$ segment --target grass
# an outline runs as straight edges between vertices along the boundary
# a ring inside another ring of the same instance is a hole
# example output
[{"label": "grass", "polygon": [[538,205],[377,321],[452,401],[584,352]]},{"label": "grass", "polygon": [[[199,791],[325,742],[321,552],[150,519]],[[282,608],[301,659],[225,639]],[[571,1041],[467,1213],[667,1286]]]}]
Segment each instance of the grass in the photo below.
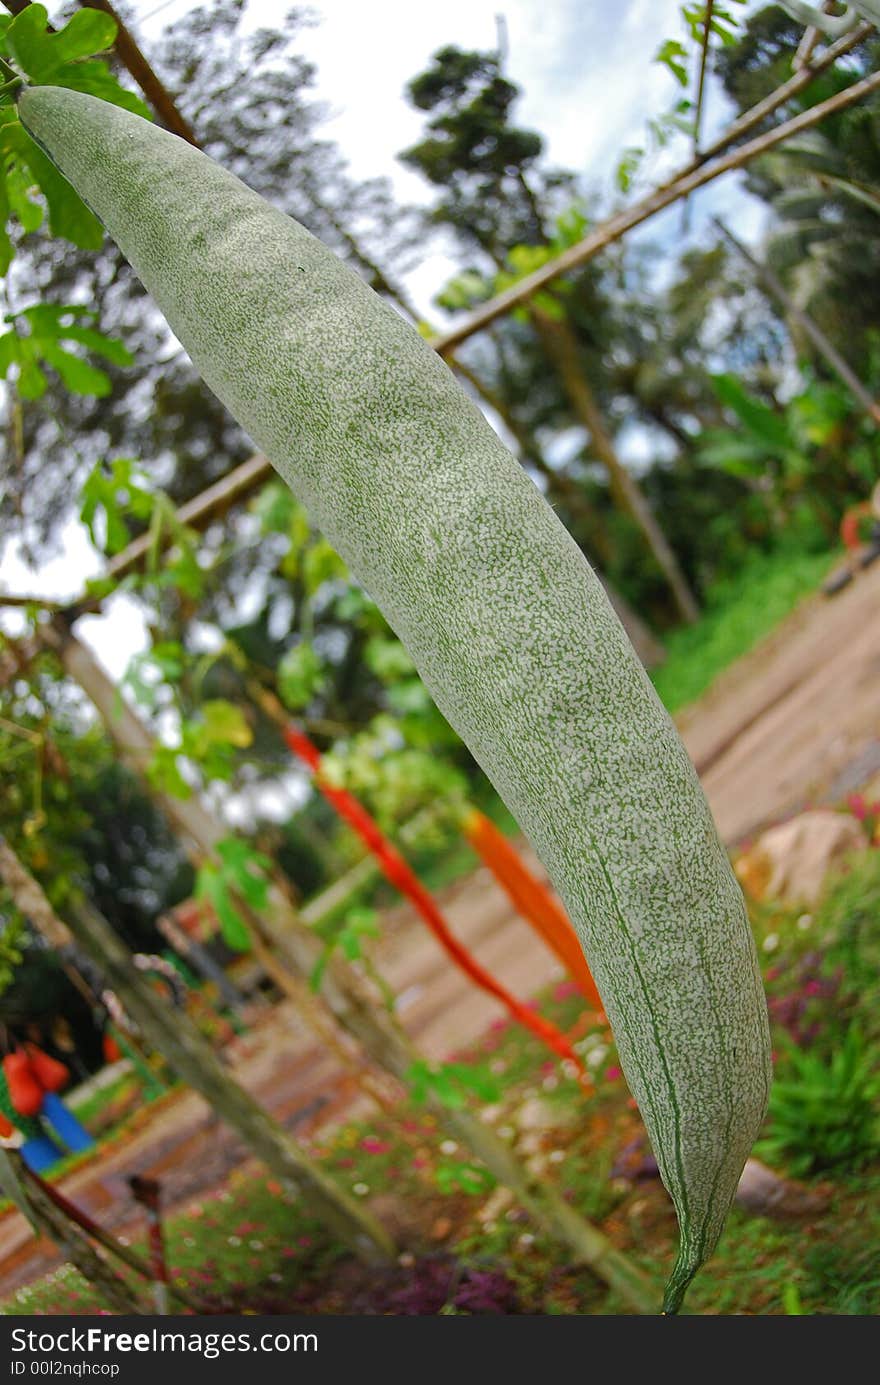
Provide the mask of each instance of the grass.
[{"label": "grass", "polygon": [[78,1098],[68,1099],[68,1103],[82,1124],[90,1131],[98,1123],[106,1110],[131,1101],[141,1093],[142,1084],[137,1074],[132,1071],[122,1073],[112,1082],[93,1090]]},{"label": "grass", "polygon": [[728,666],[751,649],[797,606],[825,578],[831,562],[830,554],[781,551],[768,554],[756,553],[734,578],[714,586],[707,598],[703,616],[696,625],[679,627],[666,640],[667,660],[651,674],[656,688],[667,709],[672,713],[696,700]]}]

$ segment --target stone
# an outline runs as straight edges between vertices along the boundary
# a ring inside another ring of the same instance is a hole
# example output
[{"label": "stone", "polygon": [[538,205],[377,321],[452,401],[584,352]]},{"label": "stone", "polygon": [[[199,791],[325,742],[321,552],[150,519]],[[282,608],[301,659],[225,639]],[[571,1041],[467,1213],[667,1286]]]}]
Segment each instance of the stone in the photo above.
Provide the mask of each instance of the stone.
[{"label": "stone", "polygon": [[829,810],[812,810],[799,815],[763,833],[754,844],[735,864],[735,871],[745,892],[756,900],[771,899],[785,905],[815,905],[821,896],[827,877],[842,866],[851,854],[868,849],[868,840],[858,821],[850,815]]},{"label": "stone", "polygon": [[760,1215],[784,1219],[816,1216],[825,1211],[830,1203],[830,1190],[826,1187],[808,1187],[794,1180],[781,1176],[753,1156],[747,1160],[736,1194],[736,1204],[753,1215]]},{"label": "stone", "polygon": [[484,1225],[495,1223],[507,1210],[513,1202],[513,1195],[505,1186],[500,1186],[493,1191],[484,1205],[478,1210],[476,1217],[479,1222]]}]

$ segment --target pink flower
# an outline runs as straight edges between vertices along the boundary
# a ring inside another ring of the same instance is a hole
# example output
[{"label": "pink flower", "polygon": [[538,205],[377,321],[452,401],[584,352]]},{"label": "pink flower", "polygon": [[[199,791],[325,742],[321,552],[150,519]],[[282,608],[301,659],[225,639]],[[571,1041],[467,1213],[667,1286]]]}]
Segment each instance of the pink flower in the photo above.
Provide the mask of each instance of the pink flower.
[{"label": "pink flower", "polygon": [[373,1154],[381,1154],[389,1152],[393,1146],[388,1142],[380,1139],[374,1136],[367,1136],[361,1142],[361,1148],[368,1153]]},{"label": "pink flower", "polygon": [[563,1001],[579,994],[579,987],[573,980],[566,980],[559,983],[555,988],[553,994],[554,1001]]},{"label": "pink flower", "polygon": [[610,1081],[618,1080],[622,1075],[621,1069],[617,1066],[609,1066],[604,1076]]}]

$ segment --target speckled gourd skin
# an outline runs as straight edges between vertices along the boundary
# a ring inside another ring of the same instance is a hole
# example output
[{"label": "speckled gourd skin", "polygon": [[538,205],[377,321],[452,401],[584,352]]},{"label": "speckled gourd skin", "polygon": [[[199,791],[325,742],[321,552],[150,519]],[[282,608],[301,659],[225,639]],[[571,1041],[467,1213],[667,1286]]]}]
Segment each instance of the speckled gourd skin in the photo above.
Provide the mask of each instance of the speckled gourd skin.
[{"label": "speckled gourd skin", "polygon": [[163,311],[203,377],[291,486],[404,642],[441,710],[463,738],[536,848],[575,924],[612,1024],[622,1062],[678,1213],[682,1242],[666,1305],[674,1311],[693,1272],[714,1247],[765,1110],[770,1071],[766,1007],[744,904],[690,761],[594,575],[563,525],[431,348],[320,242],[198,151],[128,112],[76,92],[48,87],[26,90],[20,100],[21,119],[105,225]]}]

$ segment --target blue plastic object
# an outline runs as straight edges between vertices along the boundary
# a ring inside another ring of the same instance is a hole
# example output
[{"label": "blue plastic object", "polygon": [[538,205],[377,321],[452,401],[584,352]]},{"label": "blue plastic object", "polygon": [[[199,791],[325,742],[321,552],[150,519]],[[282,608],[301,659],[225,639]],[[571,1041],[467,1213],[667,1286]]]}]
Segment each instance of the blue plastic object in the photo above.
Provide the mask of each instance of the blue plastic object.
[{"label": "blue plastic object", "polygon": [[28,1139],[20,1148],[20,1153],[26,1164],[33,1172],[40,1174],[52,1168],[63,1156],[63,1152],[47,1134]]},{"label": "blue plastic object", "polygon": [[95,1143],[94,1139],[55,1093],[46,1093],[40,1115],[52,1126],[55,1133],[71,1153],[79,1153],[93,1148]]}]

